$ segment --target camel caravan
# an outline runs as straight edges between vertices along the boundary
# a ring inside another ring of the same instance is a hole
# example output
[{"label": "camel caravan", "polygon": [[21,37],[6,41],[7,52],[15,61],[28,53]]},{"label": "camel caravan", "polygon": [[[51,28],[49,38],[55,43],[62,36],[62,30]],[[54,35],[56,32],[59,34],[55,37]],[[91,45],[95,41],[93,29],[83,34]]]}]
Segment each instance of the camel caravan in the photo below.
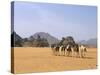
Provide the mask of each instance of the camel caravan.
[{"label": "camel caravan", "polygon": [[70,36],[66,37],[68,38],[62,38],[62,39],[59,43],[55,44],[52,44],[51,47],[52,50],[54,55],[59,56],[66,56],[77,57],[84,58],[86,56],[87,48],[83,45],[75,43],[74,39]]}]

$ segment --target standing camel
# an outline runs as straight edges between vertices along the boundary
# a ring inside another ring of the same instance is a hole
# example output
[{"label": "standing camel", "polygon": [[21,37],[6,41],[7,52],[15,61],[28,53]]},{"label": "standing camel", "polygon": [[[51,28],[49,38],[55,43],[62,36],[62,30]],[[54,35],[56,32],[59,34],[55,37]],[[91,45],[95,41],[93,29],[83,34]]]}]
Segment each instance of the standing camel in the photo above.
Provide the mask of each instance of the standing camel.
[{"label": "standing camel", "polygon": [[87,48],[85,46],[81,45],[80,44],[79,49],[80,57],[83,58],[85,57],[87,50]]}]

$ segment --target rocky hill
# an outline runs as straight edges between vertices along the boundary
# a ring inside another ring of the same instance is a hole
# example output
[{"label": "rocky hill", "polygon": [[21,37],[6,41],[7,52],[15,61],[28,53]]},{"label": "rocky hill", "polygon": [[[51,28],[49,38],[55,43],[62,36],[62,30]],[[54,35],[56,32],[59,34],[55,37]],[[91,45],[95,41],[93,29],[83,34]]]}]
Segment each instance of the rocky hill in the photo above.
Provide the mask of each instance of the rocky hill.
[{"label": "rocky hill", "polygon": [[38,32],[33,35],[33,36],[36,40],[38,35],[42,38],[48,39],[47,40],[50,45],[51,44],[58,43],[60,41],[58,39],[47,33],[43,32]]}]

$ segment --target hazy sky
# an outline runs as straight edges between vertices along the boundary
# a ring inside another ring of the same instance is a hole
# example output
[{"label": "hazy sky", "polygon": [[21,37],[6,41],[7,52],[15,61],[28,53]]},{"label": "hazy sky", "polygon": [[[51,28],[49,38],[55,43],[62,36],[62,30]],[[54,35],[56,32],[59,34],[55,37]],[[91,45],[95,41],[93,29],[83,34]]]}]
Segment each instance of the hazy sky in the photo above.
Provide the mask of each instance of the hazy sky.
[{"label": "hazy sky", "polygon": [[88,39],[97,37],[97,7],[93,6],[84,6],[76,5],[60,4],[41,3],[21,2],[15,2],[14,7],[14,29],[16,33],[20,35],[20,36],[24,38],[24,37],[28,37],[32,35],[37,32],[45,32],[50,34],[60,39],[63,37],[69,36],[73,36],[75,40],[88,40]]}]

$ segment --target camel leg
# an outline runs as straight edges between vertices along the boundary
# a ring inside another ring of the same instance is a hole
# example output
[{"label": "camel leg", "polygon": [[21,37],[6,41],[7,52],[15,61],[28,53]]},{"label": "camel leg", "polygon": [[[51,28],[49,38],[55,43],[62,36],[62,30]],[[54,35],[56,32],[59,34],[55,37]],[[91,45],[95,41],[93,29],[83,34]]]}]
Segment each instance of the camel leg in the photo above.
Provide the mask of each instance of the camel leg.
[{"label": "camel leg", "polygon": [[68,56],[70,56],[70,51],[68,51]]},{"label": "camel leg", "polygon": [[79,53],[77,52],[75,52],[75,56],[76,58],[79,57]]},{"label": "camel leg", "polygon": [[74,50],[72,50],[72,57],[74,57]]},{"label": "camel leg", "polygon": [[67,53],[67,50],[65,50],[65,57]]},{"label": "camel leg", "polygon": [[64,54],[64,49],[63,52],[63,57],[65,53]]},{"label": "camel leg", "polygon": [[84,57],[83,54],[83,50],[81,50],[80,57],[83,58]]},{"label": "camel leg", "polygon": [[77,57],[80,57],[80,55],[78,51],[77,53]]},{"label": "camel leg", "polygon": [[60,48],[60,57],[62,54],[62,50]]},{"label": "camel leg", "polygon": [[59,54],[61,57],[61,49],[59,49]]}]

